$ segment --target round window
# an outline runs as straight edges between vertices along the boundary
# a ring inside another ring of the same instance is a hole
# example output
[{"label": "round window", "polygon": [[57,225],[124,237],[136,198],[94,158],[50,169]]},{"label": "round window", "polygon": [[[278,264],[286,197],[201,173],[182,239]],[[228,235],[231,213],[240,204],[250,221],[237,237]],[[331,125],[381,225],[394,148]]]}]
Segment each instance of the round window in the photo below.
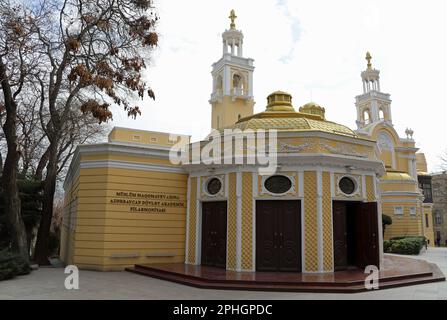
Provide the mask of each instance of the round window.
[{"label": "round window", "polygon": [[269,178],[266,180],[264,185],[266,189],[270,192],[274,194],[283,194],[287,192],[291,189],[292,185],[292,183],[290,179],[284,176],[278,176],[273,176]]},{"label": "round window", "polygon": [[219,193],[222,187],[222,182],[217,178],[212,178],[208,183],[206,189],[207,187],[207,192],[211,195],[215,195]]},{"label": "round window", "polygon": [[356,190],[356,185],[354,181],[350,178],[346,177],[344,177],[340,180],[339,185],[339,187],[342,192],[347,195],[352,195]]}]

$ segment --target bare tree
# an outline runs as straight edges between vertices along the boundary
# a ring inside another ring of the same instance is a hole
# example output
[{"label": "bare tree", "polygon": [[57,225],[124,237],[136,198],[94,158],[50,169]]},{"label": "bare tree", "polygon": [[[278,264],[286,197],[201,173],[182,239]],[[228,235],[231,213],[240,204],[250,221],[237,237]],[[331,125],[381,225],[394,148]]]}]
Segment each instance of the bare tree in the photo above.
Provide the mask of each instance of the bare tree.
[{"label": "bare tree", "polygon": [[149,0],[43,0],[38,7],[32,9],[40,19],[33,19],[33,27],[37,29],[38,38],[44,49],[45,57],[44,62],[45,68],[39,75],[39,80],[45,101],[43,105],[49,113],[49,121],[43,128],[49,143],[45,160],[46,166],[43,212],[36,244],[35,259],[40,264],[47,264],[48,237],[50,229],[58,169],[58,161],[64,152],[71,153],[69,147],[64,148],[64,134],[67,130],[67,123],[73,110],[79,106],[82,113],[92,115],[99,123],[107,121],[113,117],[109,107],[113,104],[122,106],[129,116],[135,117],[141,113],[138,106],[131,105],[132,97],[142,98],[146,95],[154,98],[154,94],[142,79],[142,73],[150,56],[151,49],[158,43],[158,36],[154,29],[157,19]]},{"label": "bare tree", "polygon": [[3,104],[0,109],[5,111],[5,120],[3,124],[3,129],[7,146],[7,153],[3,169],[1,183],[3,191],[6,215],[11,236],[12,249],[21,255],[24,260],[28,261],[28,255],[26,233],[25,227],[21,215],[21,208],[17,183],[18,167],[20,156],[17,134],[17,119],[20,97],[23,89],[37,71],[38,61],[39,56],[36,52],[36,45],[33,39],[34,30],[29,12],[11,4],[6,0],[0,0],[0,78]]}]

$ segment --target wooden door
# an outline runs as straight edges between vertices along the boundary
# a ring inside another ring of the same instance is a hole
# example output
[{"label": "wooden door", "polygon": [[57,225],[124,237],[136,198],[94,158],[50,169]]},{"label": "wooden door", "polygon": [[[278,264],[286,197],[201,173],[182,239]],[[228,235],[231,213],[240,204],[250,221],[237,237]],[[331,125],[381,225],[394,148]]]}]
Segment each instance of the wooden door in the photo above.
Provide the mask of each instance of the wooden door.
[{"label": "wooden door", "polygon": [[227,202],[204,202],[202,205],[202,241],[201,264],[205,266],[210,266],[226,268],[226,251],[227,229]]},{"label": "wooden door", "polygon": [[258,201],[256,205],[256,265],[258,271],[288,271],[301,272],[301,244],[300,201]]},{"label": "wooden door", "polygon": [[283,203],[279,208],[278,216],[279,220],[279,271],[301,272],[301,240],[300,201],[279,201]]},{"label": "wooden door", "polygon": [[256,265],[258,271],[275,271],[278,266],[279,257],[278,244],[278,228],[277,209],[274,201],[257,201],[256,206]]},{"label": "wooden door", "polygon": [[357,214],[356,225],[357,234],[356,235],[356,246],[357,266],[362,269],[369,265],[373,265],[379,267],[380,261],[380,254],[378,234],[379,231],[378,226],[378,215],[377,205],[376,201],[371,203],[363,203],[359,205]]},{"label": "wooden door", "polygon": [[347,231],[347,208],[346,203],[342,202],[333,202],[333,236],[334,258],[334,269],[338,271],[347,269],[348,265],[348,259],[347,254],[348,254]]}]

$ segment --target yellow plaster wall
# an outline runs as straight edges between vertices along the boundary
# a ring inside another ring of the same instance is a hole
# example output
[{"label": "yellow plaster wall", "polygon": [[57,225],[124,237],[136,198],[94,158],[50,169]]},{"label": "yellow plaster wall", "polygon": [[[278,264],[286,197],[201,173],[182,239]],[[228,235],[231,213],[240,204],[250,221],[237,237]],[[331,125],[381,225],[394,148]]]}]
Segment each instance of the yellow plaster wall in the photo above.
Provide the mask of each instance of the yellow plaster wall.
[{"label": "yellow plaster wall", "polygon": [[415,182],[406,182],[402,183],[397,182],[393,183],[380,183],[380,188],[381,192],[392,191],[399,191],[416,192],[417,190],[417,183]]},{"label": "yellow plaster wall", "polygon": [[[217,129],[233,125],[238,121],[238,117],[239,115],[243,118],[253,115],[254,102],[241,99],[236,99],[233,101],[231,97],[226,96],[222,98],[222,102],[217,102],[212,105],[212,127]],[[217,117],[219,117],[219,127],[218,124]]]},{"label": "yellow plaster wall", "polygon": [[317,245],[318,241],[317,236],[318,232],[317,227],[317,202],[316,198],[317,192],[317,174],[313,171],[306,171],[304,174],[304,228],[303,226],[305,243],[304,245],[305,255],[305,271],[310,272],[318,272],[318,249]]},{"label": "yellow plaster wall", "polygon": [[60,257],[63,262],[67,265],[73,265],[74,249],[75,237],[75,233],[65,226],[62,226],[61,231]]},{"label": "yellow plaster wall", "polygon": [[127,142],[140,144],[153,145],[157,145],[161,146],[170,147],[179,142],[189,143],[191,137],[184,135],[176,135],[174,140],[174,134],[171,140],[171,133],[158,132],[138,130],[126,128],[120,128],[116,127],[109,133],[109,142]]},{"label": "yellow plaster wall", "polygon": [[392,168],[393,162],[393,156],[391,152],[389,151],[382,151],[381,156],[380,154],[380,159],[382,160],[384,164],[387,169]]},{"label": "yellow plaster wall", "polygon": [[[386,241],[393,237],[404,236],[413,236],[422,235],[421,218],[421,207],[416,203],[409,203],[404,200],[400,203],[382,203],[382,213],[391,217],[394,223],[390,226],[386,226],[384,238]],[[394,210],[395,207],[403,207],[404,213],[403,215],[395,215]],[[410,215],[410,208],[416,207],[416,215]]]},{"label": "yellow plaster wall", "polygon": [[[70,234],[67,230],[63,231],[63,247],[62,254],[68,262],[72,254],[71,261],[80,268],[98,270],[122,270],[135,264],[145,264],[165,262],[185,262],[186,205],[187,175],[182,174],[118,168],[82,168],[78,179],[76,215],[76,234]],[[152,159],[148,158],[106,154],[108,155],[93,155],[86,157],[89,161],[109,159],[126,163],[131,163],[136,159],[142,163],[153,164]],[[164,196],[168,198],[153,198]],[[83,156],[80,161],[85,161]]]}]

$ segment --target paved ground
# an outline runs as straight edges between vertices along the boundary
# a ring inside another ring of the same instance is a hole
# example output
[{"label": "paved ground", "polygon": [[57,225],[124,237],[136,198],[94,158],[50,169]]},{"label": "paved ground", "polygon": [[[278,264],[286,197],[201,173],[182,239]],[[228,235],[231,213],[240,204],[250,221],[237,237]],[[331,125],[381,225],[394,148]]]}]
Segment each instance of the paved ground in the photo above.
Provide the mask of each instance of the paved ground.
[{"label": "paved ground", "polygon": [[[354,294],[328,294],[263,292],[207,290],[199,289],[125,272],[107,272],[107,273],[87,271],[80,271],[80,290],[66,290],[64,286],[65,276],[63,268],[42,268],[27,276],[19,277],[13,280],[0,282],[0,299],[202,299],[222,300],[227,299],[301,299],[305,300],[328,299],[366,299],[370,300],[377,299],[438,299],[447,300],[447,282],[443,282],[407,287]],[[432,248],[417,258],[436,263],[447,276],[447,248]]]}]

